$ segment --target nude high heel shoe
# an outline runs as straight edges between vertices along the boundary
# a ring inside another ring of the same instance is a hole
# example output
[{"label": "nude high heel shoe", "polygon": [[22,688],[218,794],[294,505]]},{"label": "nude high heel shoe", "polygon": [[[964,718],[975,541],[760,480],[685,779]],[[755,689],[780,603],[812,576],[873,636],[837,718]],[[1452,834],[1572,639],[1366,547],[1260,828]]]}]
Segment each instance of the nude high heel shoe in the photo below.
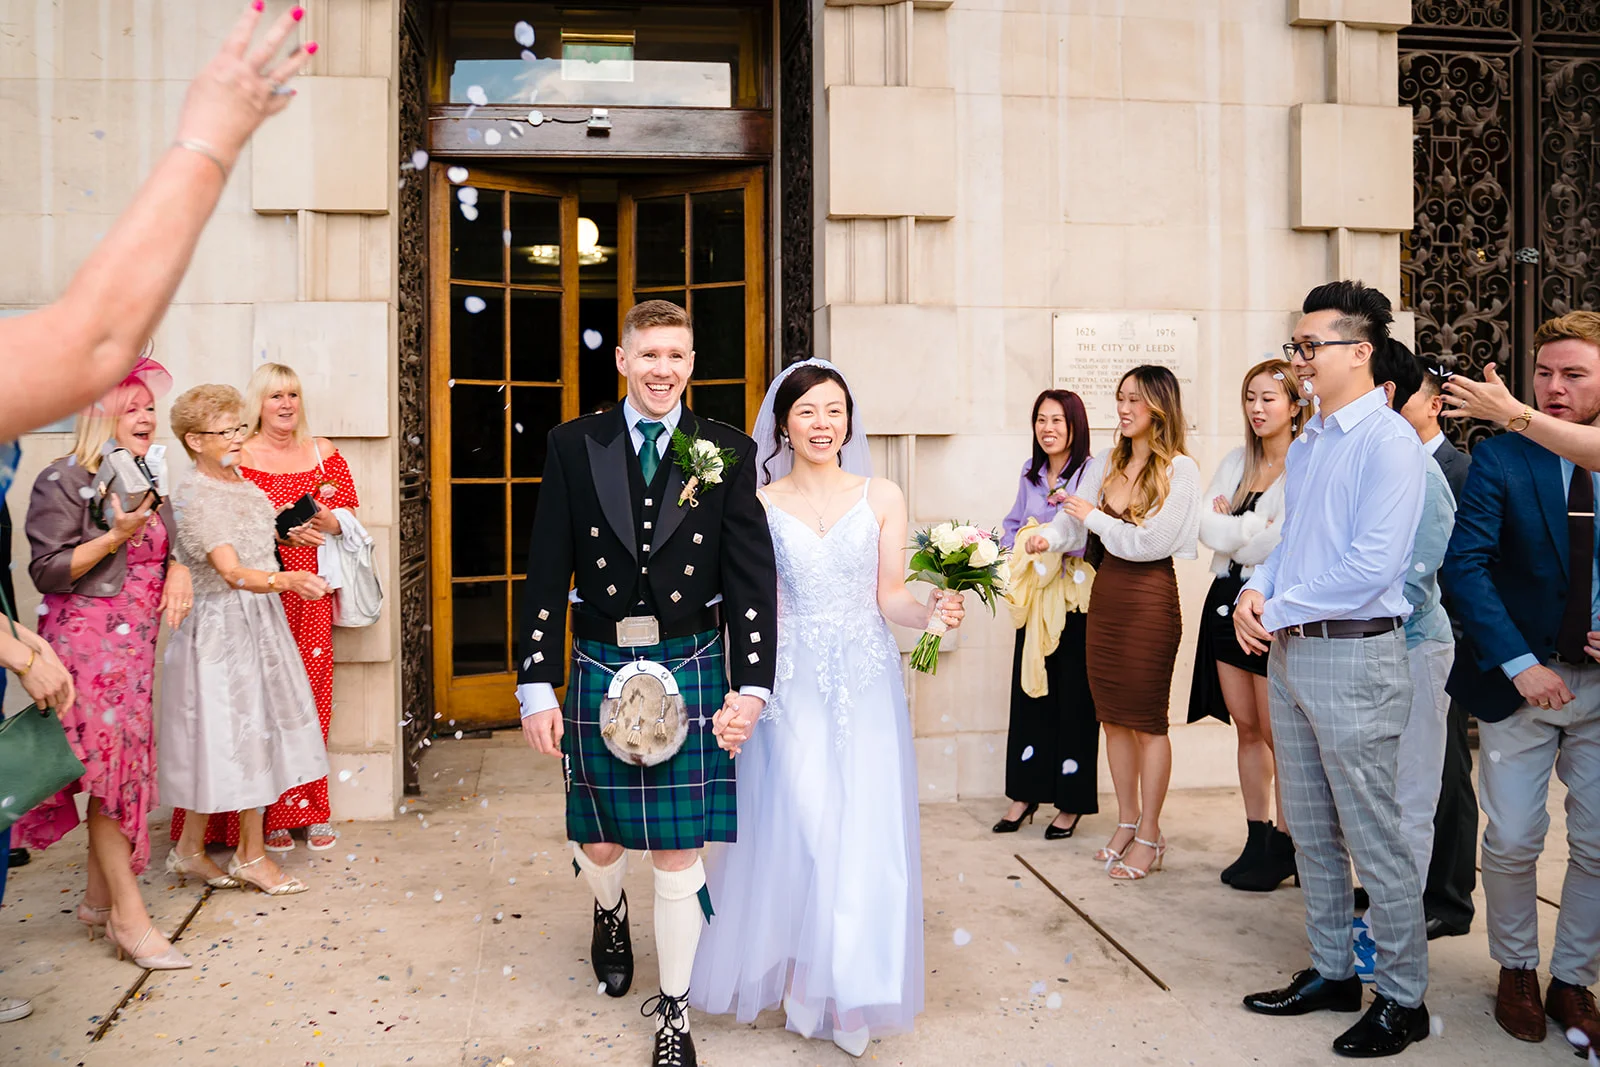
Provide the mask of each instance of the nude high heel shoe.
[{"label": "nude high heel shoe", "polygon": [[1161,869],[1167,849],[1167,844],[1163,835],[1156,842],[1135,837],[1135,842],[1150,848],[1155,852],[1154,857],[1147,870],[1134,867],[1119,859],[1110,868],[1108,872],[1109,877],[1115,880],[1142,880],[1152,873]]},{"label": "nude high heel shoe", "polygon": [[[1109,865],[1120,860],[1127,846],[1122,850],[1113,849],[1109,843],[1097,851],[1094,856],[1095,861]],[[1118,829],[1129,829],[1137,832],[1139,824],[1128,824],[1118,822]]]},{"label": "nude high heel shoe", "polygon": [[169,945],[165,952],[157,956],[140,956],[139,952],[151,935],[158,933],[153,925],[149,926],[141,936],[130,947],[117,930],[108,924],[106,929],[107,937],[114,945],[116,956],[119,961],[131,957],[136,966],[149,970],[174,970],[191,968],[193,963],[173,946]]},{"label": "nude high heel shoe", "polygon": [[200,879],[213,888],[219,889],[238,888],[242,885],[240,880],[230,875],[220,875],[212,877],[205,876],[199,869],[191,867],[192,862],[202,857],[203,852],[188,856],[180,856],[175,846],[167,855],[165,866],[168,873],[179,878],[181,884],[185,884],[189,878]]},{"label": "nude high heel shoe", "polygon": [[228,874],[240,882],[249,884],[270,896],[292,895],[305,892],[310,888],[296,877],[286,877],[285,880],[275,885],[269,886],[253,876],[254,872],[246,873],[249,869],[267,858],[265,854],[257,859],[241,864],[236,853],[230,860],[227,868]]},{"label": "nude high heel shoe", "polygon": [[88,932],[88,937],[91,942],[95,939],[96,930],[104,931],[111,911],[111,906],[101,907],[96,907],[81,903],[77,911],[76,917],[79,922],[84,924]]}]

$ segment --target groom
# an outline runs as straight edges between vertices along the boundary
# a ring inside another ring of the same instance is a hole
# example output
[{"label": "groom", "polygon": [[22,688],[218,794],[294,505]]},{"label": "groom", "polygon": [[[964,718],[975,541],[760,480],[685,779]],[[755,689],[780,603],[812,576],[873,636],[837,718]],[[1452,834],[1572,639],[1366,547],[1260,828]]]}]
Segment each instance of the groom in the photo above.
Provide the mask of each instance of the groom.
[{"label": "groom", "polygon": [[[692,1067],[697,1063],[686,1017],[689,980],[702,923],[712,912],[699,850],[707,842],[736,838],[736,791],[732,753],[748,737],[775,683],[776,569],[767,522],[755,492],[754,442],[732,427],[697,417],[680,402],[694,367],[692,328],[687,311],[665,300],[636,304],[625,317],[615,364],[628,385],[625,403],[608,412],[579,418],[552,429],[529,552],[518,690],[524,734],[535,750],[565,759],[567,833],[574,845],[575,868],[585,874],[596,898],[591,956],[597,978],[614,998],[628,993],[633,962],[623,881],[627,850],[648,851],[653,861],[660,994],[646,1002],[643,1014],[656,1016],[654,1067]],[[601,706],[616,670],[639,658],[672,670],[690,723],[677,754],[652,767],[635,766],[613,755],[602,733]],[[675,432],[733,453],[718,482],[694,486],[692,504],[683,500],[688,481],[670,444]],[[569,599],[572,613],[572,667],[567,680],[564,653]],[[564,712],[553,690],[569,680]]]}]

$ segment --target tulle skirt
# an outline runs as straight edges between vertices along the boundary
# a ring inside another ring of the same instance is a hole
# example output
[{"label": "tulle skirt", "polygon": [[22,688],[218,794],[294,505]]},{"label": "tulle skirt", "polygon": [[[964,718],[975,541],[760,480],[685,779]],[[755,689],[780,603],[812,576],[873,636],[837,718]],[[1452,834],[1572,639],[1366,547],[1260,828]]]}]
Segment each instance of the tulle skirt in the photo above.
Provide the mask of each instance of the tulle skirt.
[{"label": "tulle skirt", "polygon": [[834,631],[835,640],[797,643],[785,651],[794,658],[794,671],[780,670],[780,715],[760,723],[736,760],[739,822],[737,843],[707,846],[706,861],[714,915],[702,936],[691,981],[690,1002],[700,1010],[751,1022],[760,1011],[779,1007],[787,991],[821,1022],[809,1037],[830,1038],[836,1026],[850,1032],[865,1024],[875,1036],[909,1031],[924,1001],[923,928],[917,778],[908,711],[898,656],[889,648],[890,665],[865,662],[877,651]]}]

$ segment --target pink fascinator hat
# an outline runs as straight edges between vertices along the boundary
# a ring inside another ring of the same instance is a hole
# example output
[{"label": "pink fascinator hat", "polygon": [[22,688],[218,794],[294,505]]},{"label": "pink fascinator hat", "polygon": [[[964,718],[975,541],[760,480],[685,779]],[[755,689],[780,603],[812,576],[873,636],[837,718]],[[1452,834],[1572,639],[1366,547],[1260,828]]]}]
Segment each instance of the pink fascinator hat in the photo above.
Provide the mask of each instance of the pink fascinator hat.
[{"label": "pink fascinator hat", "polygon": [[171,391],[173,384],[172,375],[162,364],[152,358],[153,341],[147,343],[133,367],[121,382],[83,412],[88,417],[120,414],[116,409],[121,407],[129,392],[140,386],[149,390],[153,398],[159,400]]}]

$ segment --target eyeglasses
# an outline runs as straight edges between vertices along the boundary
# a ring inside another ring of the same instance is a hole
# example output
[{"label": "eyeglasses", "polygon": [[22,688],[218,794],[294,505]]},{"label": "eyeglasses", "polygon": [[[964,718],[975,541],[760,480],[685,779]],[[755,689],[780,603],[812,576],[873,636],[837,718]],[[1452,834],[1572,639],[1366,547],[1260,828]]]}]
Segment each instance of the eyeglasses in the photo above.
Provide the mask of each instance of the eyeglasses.
[{"label": "eyeglasses", "polygon": [[1292,361],[1297,354],[1306,362],[1314,360],[1317,348],[1327,346],[1357,345],[1365,342],[1358,340],[1339,340],[1325,341],[1316,340],[1300,342],[1287,342],[1282,345],[1282,352],[1285,360]]},{"label": "eyeglasses", "polygon": [[249,425],[241,425],[217,431],[191,431],[198,435],[207,436],[219,436],[231,441],[247,437],[249,432]]}]

